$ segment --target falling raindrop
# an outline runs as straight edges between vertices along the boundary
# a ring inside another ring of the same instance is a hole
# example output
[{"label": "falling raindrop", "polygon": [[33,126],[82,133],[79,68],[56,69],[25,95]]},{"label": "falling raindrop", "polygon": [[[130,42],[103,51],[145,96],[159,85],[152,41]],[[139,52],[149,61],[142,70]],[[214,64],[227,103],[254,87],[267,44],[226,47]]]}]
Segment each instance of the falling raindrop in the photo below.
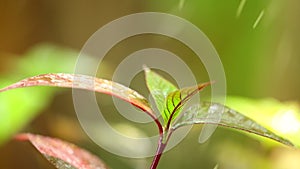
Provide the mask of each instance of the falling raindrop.
[{"label": "falling raindrop", "polygon": [[219,167],[219,165],[217,163],[215,167],[214,168],[214,169],[218,169]]},{"label": "falling raindrop", "polygon": [[180,0],[179,3],[178,7],[180,11],[181,11],[184,5],[185,1],[186,0]]},{"label": "falling raindrop", "polygon": [[236,13],[236,16],[238,19],[245,5],[246,1],[247,0],[241,0]]},{"label": "falling raindrop", "polygon": [[261,20],[264,14],[264,10],[262,10],[259,15],[257,19],[255,21],[253,25],[253,29],[255,29],[256,28],[258,24]]}]

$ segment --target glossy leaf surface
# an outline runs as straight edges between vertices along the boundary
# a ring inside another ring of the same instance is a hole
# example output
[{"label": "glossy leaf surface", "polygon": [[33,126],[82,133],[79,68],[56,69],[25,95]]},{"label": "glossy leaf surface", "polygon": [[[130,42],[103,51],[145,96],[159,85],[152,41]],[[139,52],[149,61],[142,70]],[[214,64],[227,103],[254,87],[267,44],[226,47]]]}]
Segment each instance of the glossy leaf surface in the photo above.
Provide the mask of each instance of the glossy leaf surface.
[{"label": "glossy leaf surface", "polygon": [[283,138],[268,130],[251,119],[229,108],[219,104],[215,103],[207,103],[203,102],[203,103],[192,106],[179,117],[176,122],[172,127],[173,131],[174,130],[182,126],[190,125],[195,124],[216,124],[222,126],[236,129],[241,130],[259,135],[265,137],[269,138],[286,145],[293,146],[291,142]]},{"label": "glossy leaf surface", "polygon": [[52,138],[39,135],[30,134],[25,132],[24,134],[18,134],[15,138],[20,141],[29,141],[46,159],[58,169],[109,169],[99,158],[85,150],[80,148],[75,145],[61,140],[56,138]]},{"label": "glossy leaf surface", "polygon": [[233,108],[238,111],[251,118],[272,131],[281,135],[293,142],[297,147],[300,147],[300,107],[299,102],[295,101],[280,101],[273,98],[263,98],[257,99],[249,98],[238,96],[228,96],[226,99],[226,105]]},{"label": "glossy leaf surface", "polygon": [[45,74],[31,77],[20,81],[7,87],[0,90],[0,92],[16,88],[28,87],[33,86],[51,86],[71,88],[83,89],[111,95],[115,96],[132,104],[147,112],[150,116],[154,118],[155,116],[151,109],[147,100],[141,95],[135,91],[122,85],[118,83],[103,79],[96,78],[89,76],[83,75],[79,75],[60,73],[53,73],[49,74]]}]

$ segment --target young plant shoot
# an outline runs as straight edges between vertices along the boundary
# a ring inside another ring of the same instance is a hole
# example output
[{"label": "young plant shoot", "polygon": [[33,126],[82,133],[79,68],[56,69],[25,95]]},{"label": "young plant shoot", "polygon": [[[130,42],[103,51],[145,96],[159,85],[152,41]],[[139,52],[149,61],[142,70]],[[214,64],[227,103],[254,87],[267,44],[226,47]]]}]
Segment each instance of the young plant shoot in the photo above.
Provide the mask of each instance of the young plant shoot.
[{"label": "young plant shoot", "polygon": [[[294,146],[291,142],[273,133],[251,119],[223,105],[217,103],[203,102],[182,109],[192,97],[207,86],[211,84],[210,82],[200,84],[195,86],[179,89],[173,84],[148,68],[144,68],[146,83],[148,88],[154,100],[159,113],[155,113],[151,106],[146,98],[134,90],[112,81],[88,76],[75,74],[55,73],[45,74],[31,77],[20,81],[0,90],[0,93],[11,89],[34,86],[49,86],[70,88],[74,88],[93,91],[114,96],[127,102],[135,106],[152,118],[158,128],[159,136],[157,150],[151,165],[149,169],[156,169],[163,153],[173,132],[180,127],[195,124],[212,124],[241,130],[269,138],[289,146]],[[60,140],[32,134],[20,134],[16,136],[16,140],[29,140],[37,149],[41,153],[57,168],[84,168],[88,169],[99,168],[104,169],[109,168],[103,162],[87,152],[77,147],[71,146],[67,143]],[[76,154],[68,154],[69,149],[73,150]],[[157,114],[161,115],[162,119],[158,118]],[[86,160],[87,156],[89,160]]]}]

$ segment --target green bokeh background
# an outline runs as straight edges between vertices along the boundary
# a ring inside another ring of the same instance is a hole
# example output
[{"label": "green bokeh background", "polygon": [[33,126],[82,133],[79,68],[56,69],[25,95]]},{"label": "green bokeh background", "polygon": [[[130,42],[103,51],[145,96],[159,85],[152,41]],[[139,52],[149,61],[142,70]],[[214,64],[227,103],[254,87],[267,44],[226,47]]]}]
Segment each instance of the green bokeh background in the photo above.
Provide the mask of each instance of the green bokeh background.
[{"label": "green bokeh background", "polygon": [[[292,0],[187,0],[165,1],[153,0],[149,1],[133,0],[119,1],[115,0],[107,1],[90,0],[58,1],[19,0],[15,1],[0,0],[0,87],[29,76],[51,72],[72,72],[75,64],[78,53],[85,42],[92,34],[102,26],[117,18],[133,13],[150,11],[170,13],[186,19],[193,23],[207,35],[215,47],[220,56],[225,70],[227,82],[228,105],[251,117],[279,134],[288,138],[296,144],[300,145],[299,131],[295,133],[283,133],[277,130],[272,123],[272,119],[284,111],[293,111],[295,118],[299,122],[300,81],[299,77],[300,67],[300,50],[299,46],[300,38],[300,23],[298,19],[300,15],[300,1]],[[75,143],[93,152],[103,159],[112,168],[147,168],[150,164],[152,158],[142,159],[132,159],[116,156],[100,148],[91,141],[81,129],[73,109],[71,90],[53,89],[40,87],[36,88],[19,89],[0,94],[0,168],[53,168],[27,144],[19,143],[9,140],[16,132],[25,131],[58,137]],[[217,163],[220,169],[287,169],[299,169],[300,150],[292,150],[268,140],[232,130],[219,128],[208,142],[200,145],[197,141],[201,126],[196,126],[184,141],[163,156],[159,168],[195,168],[212,169]],[[197,57],[185,46],[170,38],[153,35],[144,35],[126,39],[112,48],[105,58],[99,70],[99,76],[110,79],[114,70],[127,55],[137,50],[152,47],[157,47],[172,51],[183,59],[190,67],[197,76],[197,81],[202,82],[208,80],[205,70],[200,62],[193,58]],[[107,119],[117,126],[123,126],[122,130],[126,130],[131,127],[147,134],[152,134],[156,132],[153,124],[145,125],[133,124],[117,113],[111,102],[111,97],[101,95],[97,96]],[[131,87],[144,94],[148,94],[141,73],[132,82]],[[263,14],[256,26],[255,23],[263,10]]]}]

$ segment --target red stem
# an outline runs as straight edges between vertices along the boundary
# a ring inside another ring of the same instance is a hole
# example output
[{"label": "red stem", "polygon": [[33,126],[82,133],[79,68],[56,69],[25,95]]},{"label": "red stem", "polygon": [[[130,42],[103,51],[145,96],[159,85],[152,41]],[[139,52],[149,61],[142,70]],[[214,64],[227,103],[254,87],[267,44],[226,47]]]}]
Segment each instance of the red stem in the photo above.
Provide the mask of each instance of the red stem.
[{"label": "red stem", "polygon": [[161,135],[163,135],[163,128],[159,120],[158,121],[158,117],[157,119],[156,117],[152,111],[148,111],[144,109],[140,108],[142,110],[152,118],[156,124],[158,128],[160,136]]},{"label": "red stem", "polygon": [[146,110],[142,110],[145,112],[154,120],[158,128],[160,137],[159,138],[158,146],[155,157],[154,158],[151,165],[150,169],[156,169],[163,152],[165,148],[167,143],[164,144],[163,141],[164,131],[162,126],[160,122],[153,114],[153,113]]},{"label": "red stem", "polygon": [[151,165],[150,169],[156,169],[158,165],[160,159],[163,153],[165,148],[166,148],[168,142],[174,130],[165,131],[167,130],[164,131],[168,134],[165,140],[164,139],[164,133],[160,135],[158,146],[155,157],[154,158]]},{"label": "red stem", "polygon": [[154,120],[158,128],[160,136],[161,135],[163,135],[163,128],[161,124],[157,118],[155,119]]},{"label": "red stem", "polygon": [[167,144],[168,143],[164,143],[162,142],[162,138],[161,136],[159,143],[156,153],[156,154],[152,162],[150,169],[156,169],[158,165],[160,159]]}]

